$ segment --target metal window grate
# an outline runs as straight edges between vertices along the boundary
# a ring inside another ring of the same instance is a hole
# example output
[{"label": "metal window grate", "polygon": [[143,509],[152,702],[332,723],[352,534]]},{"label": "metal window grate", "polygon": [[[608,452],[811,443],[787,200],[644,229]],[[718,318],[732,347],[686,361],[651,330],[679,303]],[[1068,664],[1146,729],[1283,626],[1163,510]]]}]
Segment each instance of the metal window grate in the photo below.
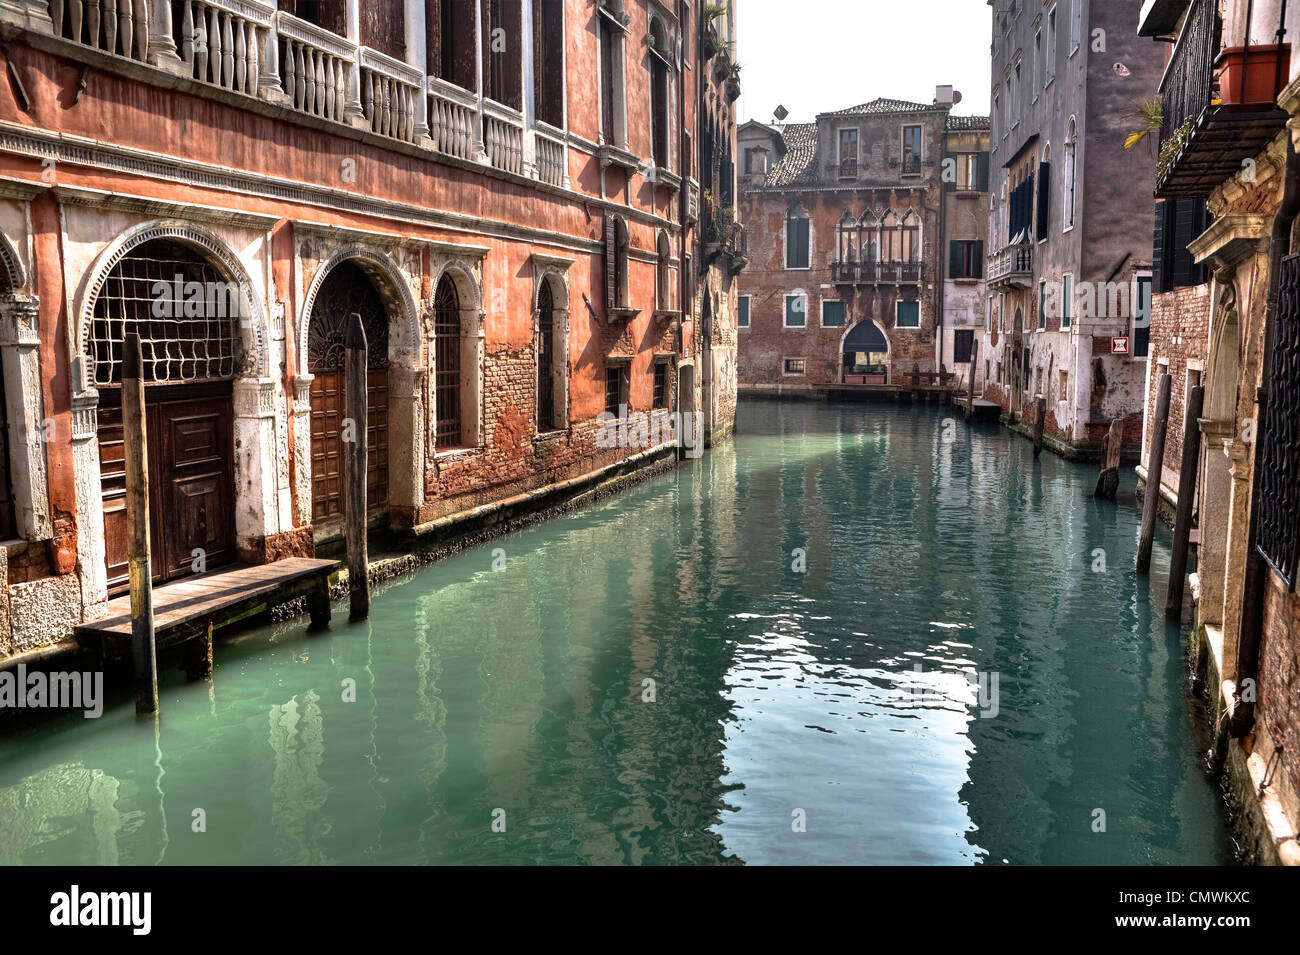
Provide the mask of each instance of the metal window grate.
[{"label": "metal window grate", "polygon": [[372,369],[388,368],[389,362],[388,333],[388,316],[382,299],[365,272],[352,262],[344,262],[334,267],[323,281],[315,297],[307,337],[308,370],[313,373],[344,370],[346,359],[346,336],[351,313],[358,313],[361,317],[367,343],[367,368]]},{"label": "metal window grate", "polygon": [[444,274],[437,287],[434,302],[436,445],[440,447],[454,447],[462,443],[460,407],[460,360],[461,320],[458,294],[452,279]]},{"label": "metal window grate", "polygon": [[86,352],[93,365],[93,382],[97,387],[121,383],[123,342],[128,333],[139,333],[145,382],[176,383],[229,379],[238,375],[240,354],[238,323],[244,298],[238,284],[227,280],[210,262],[181,242],[159,239],[147,241],[125,256],[111,271],[97,295]]},{"label": "metal window grate", "polygon": [[1300,519],[1300,253],[1283,258],[1279,280],[1279,300],[1271,368],[1267,370],[1272,378],[1264,431],[1260,437],[1263,442],[1259,484],[1257,550],[1290,587],[1294,590],[1300,536],[1297,532]]},{"label": "metal window grate", "polygon": [[554,370],[554,317],[553,300],[549,280],[544,279],[539,290],[538,301],[538,372],[537,417],[539,430],[552,430],[555,425],[555,393]]}]

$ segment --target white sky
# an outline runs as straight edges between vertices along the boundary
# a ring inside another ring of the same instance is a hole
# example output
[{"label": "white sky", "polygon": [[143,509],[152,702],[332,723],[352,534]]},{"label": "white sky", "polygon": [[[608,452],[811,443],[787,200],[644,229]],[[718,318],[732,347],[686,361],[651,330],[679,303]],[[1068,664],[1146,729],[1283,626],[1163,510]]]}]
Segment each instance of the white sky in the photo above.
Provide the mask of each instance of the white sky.
[{"label": "white sky", "polygon": [[957,115],[988,115],[990,98],[992,11],[985,0],[738,0],[736,58],[742,65],[739,119],[771,123],[773,110],[781,103],[791,113],[785,122],[811,122],[818,113],[842,109],[881,97],[932,103],[936,85],[951,84],[964,96],[953,112]]}]

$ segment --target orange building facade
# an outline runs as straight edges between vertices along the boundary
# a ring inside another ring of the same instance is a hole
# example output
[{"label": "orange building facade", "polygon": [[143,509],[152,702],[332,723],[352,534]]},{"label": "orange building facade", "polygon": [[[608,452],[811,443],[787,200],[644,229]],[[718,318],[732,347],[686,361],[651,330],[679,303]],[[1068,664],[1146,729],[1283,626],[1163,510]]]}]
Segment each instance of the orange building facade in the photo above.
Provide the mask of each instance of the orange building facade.
[{"label": "orange building facade", "polygon": [[0,16],[9,79],[0,92],[0,363],[4,393],[4,498],[0,505],[0,657],[50,645],[99,614],[125,583],[126,535],[121,406],[122,341],[138,332],[144,351],[154,579],[158,584],[235,562],[261,563],[329,548],[343,533],[344,330],[357,313],[368,335],[368,518],[373,529],[400,535],[481,507],[618,466],[672,460],[670,445],[609,447],[596,439],[607,415],[695,416],[700,443],[725,436],[735,414],[735,295],[731,262],[744,238],[701,199],[734,189],[734,7],[668,0],[329,0],[273,4],[250,0],[3,0]]}]

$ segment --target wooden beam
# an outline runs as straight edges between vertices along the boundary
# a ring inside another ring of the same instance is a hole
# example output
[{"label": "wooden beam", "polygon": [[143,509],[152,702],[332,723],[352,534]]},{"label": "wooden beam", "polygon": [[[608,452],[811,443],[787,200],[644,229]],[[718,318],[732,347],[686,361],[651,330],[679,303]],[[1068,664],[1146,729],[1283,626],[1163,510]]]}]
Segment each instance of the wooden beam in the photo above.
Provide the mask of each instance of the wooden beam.
[{"label": "wooden beam", "polygon": [[971,420],[973,416],[974,391],[979,345],[979,339],[974,339],[972,343],[972,356],[970,364],[970,371],[967,392],[968,390],[965,412],[965,417],[967,421]]},{"label": "wooden beam", "polygon": [[1170,565],[1170,573],[1166,607],[1166,619],[1175,620],[1181,617],[1200,447],[1200,432],[1198,420],[1202,415],[1204,391],[1203,386],[1197,385],[1190,389],[1185,410],[1184,444],[1180,470],[1178,501]]},{"label": "wooden beam", "polygon": [[1146,493],[1144,498],[1139,547],[1136,562],[1136,571],[1142,575],[1149,572],[1160,492],[1171,391],[1171,375],[1167,372],[1160,375],[1151,445],[1146,463],[1147,471]]},{"label": "wooden beam", "polygon": [[145,395],[139,334],[133,332],[125,336],[122,381],[122,404],[126,490],[126,509],[129,537],[129,577],[133,665],[137,715],[153,713],[158,709],[157,670],[152,593],[152,573],[150,553],[148,463]]},{"label": "wooden beam", "polygon": [[366,530],[367,506],[367,431],[368,421],[367,360],[368,346],[360,315],[353,312],[349,317],[346,339],[346,378],[345,383],[347,418],[345,428],[350,425],[353,433],[344,435],[345,528],[347,559],[349,571],[350,619],[356,621],[368,618],[370,603]]}]

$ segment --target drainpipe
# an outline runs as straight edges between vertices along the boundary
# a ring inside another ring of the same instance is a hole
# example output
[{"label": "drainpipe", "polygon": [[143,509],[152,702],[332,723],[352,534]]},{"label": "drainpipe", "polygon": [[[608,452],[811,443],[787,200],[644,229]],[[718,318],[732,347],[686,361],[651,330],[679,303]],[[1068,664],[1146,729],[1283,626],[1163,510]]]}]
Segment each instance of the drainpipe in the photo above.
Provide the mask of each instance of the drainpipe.
[{"label": "drainpipe", "polygon": [[[943,180],[943,172],[948,155],[947,128],[947,120],[951,110],[951,106],[944,116],[941,137],[941,151],[939,197],[939,233],[936,244],[938,251],[936,258],[938,265],[936,281],[939,290],[936,323],[938,346],[938,363],[936,371],[942,372],[943,367],[944,345],[944,308],[946,296],[947,244],[946,223],[946,209],[948,198],[948,191]],[[973,389],[974,369],[972,365],[971,380],[967,387]]]},{"label": "drainpipe", "polygon": [[1276,342],[1276,325],[1279,297],[1279,273],[1284,250],[1289,251],[1292,227],[1300,211],[1300,164],[1288,129],[1284,197],[1274,219],[1269,249],[1268,280],[1260,384],[1257,394],[1258,415],[1253,456],[1252,484],[1253,488],[1247,535],[1247,554],[1242,593],[1237,668],[1231,685],[1230,732],[1235,739],[1250,733],[1254,723],[1255,700],[1242,700],[1241,689],[1247,680],[1251,681],[1254,697],[1258,692],[1258,673],[1259,651],[1262,636],[1265,590],[1268,568],[1258,550],[1258,515],[1260,507],[1260,478],[1263,462],[1263,429],[1266,425],[1270,398],[1272,360]]}]

